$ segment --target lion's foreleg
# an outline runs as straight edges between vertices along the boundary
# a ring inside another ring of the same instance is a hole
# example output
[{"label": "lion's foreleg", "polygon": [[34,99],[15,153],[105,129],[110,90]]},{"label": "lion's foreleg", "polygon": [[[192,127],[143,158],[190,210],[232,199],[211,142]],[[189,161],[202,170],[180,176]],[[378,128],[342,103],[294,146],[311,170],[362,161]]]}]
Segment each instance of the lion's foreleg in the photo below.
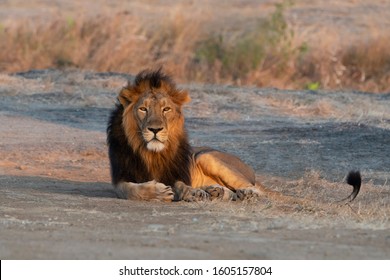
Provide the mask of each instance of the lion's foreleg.
[{"label": "lion's foreleg", "polygon": [[122,182],[118,184],[114,188],[119,198],[134,200],[154,200],[168,202],[173,200],[174,194],[171,187],[157,182],[153,180],[148,182],[142,183]]}]

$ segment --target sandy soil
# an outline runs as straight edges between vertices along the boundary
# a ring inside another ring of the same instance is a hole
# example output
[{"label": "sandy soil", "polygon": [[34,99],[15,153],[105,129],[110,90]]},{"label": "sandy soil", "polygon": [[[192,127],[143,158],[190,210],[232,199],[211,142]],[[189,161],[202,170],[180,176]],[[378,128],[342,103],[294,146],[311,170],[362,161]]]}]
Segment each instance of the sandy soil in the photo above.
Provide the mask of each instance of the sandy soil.
[{"label": "sandy soil", "polygon": [[[255,168],[259,180],[263,181],[269,188],[299,199],[295,201],[266,198],[251,202],[154,203],[117,200],[111,186],[105,140],[106,122],[118,91],[130,76],[121,74],[42,70],[10,75],[0,74],[0,259],[390,259],[390,191],[388,182],[390,166],[390,95],[346,92],[300,92],[269,89],[182,85],[191,91],[192,102],[185,110],[191,143],[195,145],[207,145],[236,154]],[[351,193],[351,188],[343,182],[349,169],[361,169],[363,177],[362,191],[353,203],[346,205],[334,202]]]}]

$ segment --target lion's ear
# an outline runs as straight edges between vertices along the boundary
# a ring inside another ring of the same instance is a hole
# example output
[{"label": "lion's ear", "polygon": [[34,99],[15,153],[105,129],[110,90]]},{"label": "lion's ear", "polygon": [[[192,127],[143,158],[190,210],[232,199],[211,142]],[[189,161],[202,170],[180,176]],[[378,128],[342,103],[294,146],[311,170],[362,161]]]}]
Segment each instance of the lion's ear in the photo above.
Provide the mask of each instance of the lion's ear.
[{"label": "lion's ear", "polygon": [[122,88],[118,96],[118,99],[121,104],[124,108],[128,106],[128,105],[132,103],[131,93],[129,89],[127,88]]},{"label": "lion's ear", "polygon": [[191,98],[188,92],[189,91],[185,91],[182,93],[184,96],[183,104],[189,103],[191,100]]},{"label": "lion's ear", "polygon": [[183,91],[185,90],[181,91],[175,96],[175,98],[176,100],[179,105],[183,105],[190,102],[191,100],[191,99],[189,95],[188,91]]}]

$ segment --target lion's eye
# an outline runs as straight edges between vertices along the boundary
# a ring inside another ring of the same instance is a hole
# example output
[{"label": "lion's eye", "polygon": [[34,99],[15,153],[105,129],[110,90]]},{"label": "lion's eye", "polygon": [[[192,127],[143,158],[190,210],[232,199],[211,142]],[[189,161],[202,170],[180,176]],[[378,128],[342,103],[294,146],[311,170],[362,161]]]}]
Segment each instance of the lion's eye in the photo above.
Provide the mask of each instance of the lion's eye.
[{"label": "lion's eye", "polygon": [[140,106],[139,111],[143,112],[147,112],[147,108],[145,107],[141,107]]},{"label": "lion's eye", "polygon": [[167,112],[171,111],[171,108],[169,107],[165,107],[164,109],[163,107],[163,111],[164,113]]}]

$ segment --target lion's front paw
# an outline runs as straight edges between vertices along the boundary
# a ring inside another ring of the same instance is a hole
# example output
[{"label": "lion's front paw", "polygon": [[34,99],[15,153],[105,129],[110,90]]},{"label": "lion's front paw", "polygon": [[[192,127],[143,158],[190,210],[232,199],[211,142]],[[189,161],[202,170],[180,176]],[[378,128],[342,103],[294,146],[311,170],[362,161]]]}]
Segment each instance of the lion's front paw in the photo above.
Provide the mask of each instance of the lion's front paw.
[{"label": "lion's front paw", "polygon": [[174,198],[174,194],[171,187],[169,186],[167,186],[161,183],[156,183],[155,186],[156,199],[160,201],[169,202],[173,200]]},{"label": "lion's front paw", "polygon": [[255,199],[259,198],[260,196],[260,191],[254,188],[248,188],[244,189],[239,189],[236,191],[236,195],[238,200]]}]

